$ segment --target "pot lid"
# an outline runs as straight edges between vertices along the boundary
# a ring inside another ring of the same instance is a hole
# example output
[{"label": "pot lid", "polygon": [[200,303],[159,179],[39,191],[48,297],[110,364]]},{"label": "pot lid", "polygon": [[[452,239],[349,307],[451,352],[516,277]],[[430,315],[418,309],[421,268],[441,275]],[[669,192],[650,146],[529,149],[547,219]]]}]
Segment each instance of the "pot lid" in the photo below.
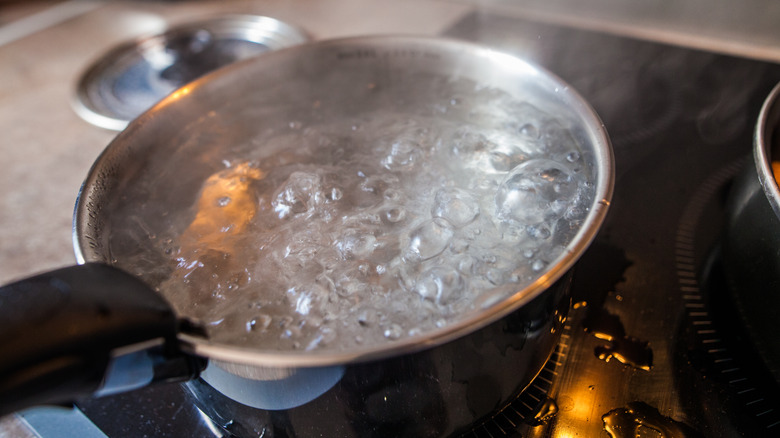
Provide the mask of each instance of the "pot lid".
[{"label": "pot lid", "polygon": [[77,87],[74,109],[85,120],[97,126],[114,130],[122,130],[132,120],[164,97],[185,84],[225,65],[270,51],[306,42],[309,38],[302,30],[271,17],[244,15],[228,15],[176,26],[163,33],[121,44],[103,55],[82,74]]}]

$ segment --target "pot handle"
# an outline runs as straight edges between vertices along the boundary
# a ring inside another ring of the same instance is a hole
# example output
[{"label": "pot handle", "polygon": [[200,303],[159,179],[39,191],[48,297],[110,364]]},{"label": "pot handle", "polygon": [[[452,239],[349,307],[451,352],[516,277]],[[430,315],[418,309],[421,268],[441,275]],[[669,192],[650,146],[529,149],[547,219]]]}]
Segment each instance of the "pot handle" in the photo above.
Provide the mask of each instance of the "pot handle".
[{"label": "pot handle", "polygon": [[180,323],[168,303],[157,293],[135,277],[116,268],[95,263],[65,268],[31,277],[0,288],[0,416],[36,405],[71,403],[80,398],[134,389],[155,381],[185,380],[196,377],[204,365],[203,360],[180,353],[176,336]]}]

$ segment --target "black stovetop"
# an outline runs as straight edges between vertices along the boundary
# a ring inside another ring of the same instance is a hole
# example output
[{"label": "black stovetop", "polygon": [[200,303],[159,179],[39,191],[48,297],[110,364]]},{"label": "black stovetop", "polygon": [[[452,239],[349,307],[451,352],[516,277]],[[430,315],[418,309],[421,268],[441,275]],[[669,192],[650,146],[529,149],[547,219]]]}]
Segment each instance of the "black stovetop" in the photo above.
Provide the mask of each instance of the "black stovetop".
[{"label": "black stovetop", "polygon": [[[445,36],[474,41],[523,56],[555,73],[581,93],[602,118],[613,142],[617,172],[614,199],[602,231],[575,269],[573,304],[559,348],[533,385],[511,405],[474,427],[473,436],[532,436],[536,437],[613,436],[715,437],[780,435],[780,403],[776,384],[751,348],[731,307],[729,291],[723,289],[717,247],[726,195],[730,182],[749,158],[754,125],[763,99],[780,79],[780,66],[772,64],[575,29],[557,27],[483,13],[471,14],[452,27]],[[188,401],[180,386],[170,385],[79,403],[81,410],[110,437],[139,437],[220,436]]]}]

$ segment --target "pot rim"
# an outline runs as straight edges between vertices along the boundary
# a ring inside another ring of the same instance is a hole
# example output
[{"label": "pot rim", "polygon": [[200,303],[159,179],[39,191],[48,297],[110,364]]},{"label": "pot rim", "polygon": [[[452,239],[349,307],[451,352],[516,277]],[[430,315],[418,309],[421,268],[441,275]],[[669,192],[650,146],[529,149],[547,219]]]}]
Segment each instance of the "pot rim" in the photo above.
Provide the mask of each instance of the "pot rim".
[{"label": "pot rim", "polygon": [[775,132],[780,122],[780,82],[772,90],[764,102],[760,111],[754,139],[753,156],[760,184],[776,216],[780,219],[780,190],[772,168],[772,143]]},{"label": "pot rim", "polygon": [[[386,343],[357,350],[331,351],[267,351],[214,342],[194,334],[179,332],[182,351],[199,356],[224,361],[262,367],[283,368],[322,367],[375,360],[412,353],[439,345],[476,331],[515,311],[538,296],[570,270],[598,233],[604,220],[612,198],[615,173],[613,151],[605,126],[588,102],[559,77],[518,57],[478,44],[438,37],[381,35],[342,38],[315,42],[271,52],[260,57],[265,61],[269,57],[331,47],[375,45],[393,47],[404,44],[448,51],[496,63],[509,71],[537,76],[555,86],[556,95],[576,113],[587,132],[588,139],[592,142],[596,177],[594,183],[594,201],[575,236],[556,260],[548,265],[547,270],[532,283],[504,299],[440,329]],[[101,169],[100,165],[114,146],[126,142],[128,138],[145,125],[151,125],[156,113],[163,111],[182,98],[174,93],[135,120],[109,144],[97,159],[79,193],[74,214],[73,239],[76,256],[79,263],[96,261],[88,255],[92,240],[86,223],[90,214],[88,206],[91,202],[90,184],[94,184]],[[252,65],[255,60],[248,60],[222,68],[187,85],[188,93],[192,94],[210,82]]]}]

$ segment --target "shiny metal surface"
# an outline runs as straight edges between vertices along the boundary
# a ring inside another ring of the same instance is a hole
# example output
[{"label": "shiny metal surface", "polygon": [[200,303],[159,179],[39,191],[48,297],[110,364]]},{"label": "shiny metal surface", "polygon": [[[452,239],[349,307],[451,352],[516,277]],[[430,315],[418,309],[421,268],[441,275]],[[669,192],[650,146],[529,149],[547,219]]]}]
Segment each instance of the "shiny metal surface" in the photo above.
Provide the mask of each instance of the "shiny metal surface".
[{"label": "shiny metal surface", "polygon": [[780,143],[778,136],[780,121],[780,84],[771,91],[764,103],[756,125],[752,158],[735,182],[730,197],[727,226],[723,246],[724,269],[739,311],[763,359],[767,364],[776,381],[780,382],[780,342],[775,334],[780,327],[776,314],[780,304],[780,191],[772,169],[772,157]]},{"label": "shiny metal surface", "polygon": [[780,122],[780,87],[779,83],[768,96],[760,113],[756,129],[753,155],[759,182],[776,217],[780,218],[780,190],[778,186],[777,177],[773,171],[772,162],[778,142],[777,137],[778,122]]},{"label": "shiny metal surface", "polygon": [[309,39],[305,32],[289,24],[271,17],[244,15],[227,15],[179,25],[160,34],[121,44],[104,54],[85,71],[79,81],[73,103],[74,110],[85,120],[97,126],[114,130],[122,130],[133,119],[179,87],[222,66],[270,51],[301,44]]},{"label": "shiny metal surface", "polygon": [[[136,167],[165,156],[182,144],[189,144],[191,155],[200,147],[209,147],[214,139],[197,141],[204,128],[202,118],[208,113],[213,132],[223,144],[241,144],[257,133],[256,116],[265,103],[254,99],[258,81],[272,89],[274,80],[300,85],[301,89],[317,84],[322,71],[342,72],[342,87],[353,87],[352,77],[377,77],[392,83],[391,79],[425,72],[447,78],[456,75],[486,87],[495,87],[558,117],[569,123],[582,151],[582,157],[594,173],[594,200],[576,235],[558,258],[551,262],[539,278],[522,290],[488,307],[473,312],[444,328],[381,346],[368,345],[357,350],[339,352],[263,351],[224,345],[185,333],[180,336],[186,350],[195,355],[232,362],[268,367],[326,366],[391,357],[441,345],[497,321],[539,296],[571,268],[595,236],[606,214],[613,188],[612,152],[605,128],[585,100],[558,78],[516,57],[469,43],[435,38],[382,36],[335,40],[299,46],[227,67],[181,89],[138,118],[109,145],[90,171],[79,199],[74,218],[74,234],[78,259],[85,261],[111,261],[106,239],[110,234],[110,200],[117,196],[117,187],[133,183]],[[178,166],[186,166],[189,155],[176,161]],[[227,125],[232,127],[228,132],[217,128]],[[307,95],[297,97],[308,104]]]}]

